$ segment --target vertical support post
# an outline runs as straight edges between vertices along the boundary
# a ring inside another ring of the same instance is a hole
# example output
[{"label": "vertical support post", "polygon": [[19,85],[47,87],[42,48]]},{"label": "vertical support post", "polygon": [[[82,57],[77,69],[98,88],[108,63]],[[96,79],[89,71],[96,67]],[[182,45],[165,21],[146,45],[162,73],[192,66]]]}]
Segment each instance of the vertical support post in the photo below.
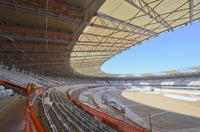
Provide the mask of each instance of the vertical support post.
[{"label": "vertical support post", "polygon": [[[48,18],[46,14],[46,20],[45,18],[46,26],[46,33],[45,34],[47,38],[48,34],[48,32],[47,34],[48,28]],[[46,13],[48,13],[48,0],[46,2]],[[48,50],[48,40],[46,40],[47,52]]]},{"label": "vertical support post", "polygon": [[151,119],[151,115],[149,113],[149,122],[150,128],[150,132],[152,132],[152,128]]},{"label": "vertical support post", "polygon": [[191,25],[193,21],[193,8],[194,0],[190,0],[190,21]]}]

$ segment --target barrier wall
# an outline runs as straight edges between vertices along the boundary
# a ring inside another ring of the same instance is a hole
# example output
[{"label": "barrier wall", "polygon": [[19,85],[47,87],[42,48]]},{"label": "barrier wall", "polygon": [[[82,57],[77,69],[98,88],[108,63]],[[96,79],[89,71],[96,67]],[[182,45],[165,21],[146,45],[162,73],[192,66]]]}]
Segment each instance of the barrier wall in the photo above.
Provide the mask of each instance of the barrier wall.
[{"label": "barrier wall", "polygon": [[12,87],[14,87],[20,90],[22,90],[23,93],[28,91],[24,88],[16,85],[3,80],[0,80],[0,84],[1,83],[8,85]]},{"label": "barrier wall", "polygon": [[67,92],[67,97],[74,103],[89,114],[93,116],[94,118],[103,123],[108,125],[112,128],[120,132],[146,132],[146,131],[135,127],[125,122],[111,116],[107,114],[94,109],[82,103],[78,100],[73,97]]},{"label": "barrier wall", "polygon": [[38,119],[32,110],[30,106],[31,104],[30,98],[28,96],[27,101],[25,108],[25,121],[26,121],[25,123],[24,132],[44,132],[44,131]]}]

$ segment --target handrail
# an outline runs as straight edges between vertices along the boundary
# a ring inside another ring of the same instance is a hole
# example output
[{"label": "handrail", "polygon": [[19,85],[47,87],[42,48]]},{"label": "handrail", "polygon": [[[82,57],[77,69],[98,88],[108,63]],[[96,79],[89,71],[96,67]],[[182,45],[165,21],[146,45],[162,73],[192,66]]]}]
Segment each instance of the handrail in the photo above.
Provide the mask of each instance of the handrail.
[{"label": "handrail", "polygon": [[26,124],[25,122],[24,132],[34,132],[32,131],[37,132],[44,132],[44,131],[38,119],[32,110],[31,106],[30,108],[31,102],[29,97],[27,97],[27,102],[25,108],[25,116]]}]

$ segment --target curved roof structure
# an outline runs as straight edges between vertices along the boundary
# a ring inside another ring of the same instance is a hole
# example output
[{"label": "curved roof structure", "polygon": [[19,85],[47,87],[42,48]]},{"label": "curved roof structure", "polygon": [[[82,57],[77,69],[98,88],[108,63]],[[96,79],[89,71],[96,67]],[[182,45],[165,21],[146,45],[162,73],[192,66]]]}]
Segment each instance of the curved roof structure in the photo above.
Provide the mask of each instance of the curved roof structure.
[{"label": "curved roof structure", "polygon": [[43,0],[33,1],[23,0],[25,1],[17,0],[14,2],[11,0],[2,0],[0,3],[0,43],[1,48],[0,53],[1,63],[8,66],[10,68],[14,67],[21,70],[30,71],[34,73],[55,76],[72,76],[77,75],[81,76],[102,77],[114,77],[119,76],[114,74],[106,74],[100,70],[101,65],[107,60],[113,56],[133,46],[135,46],[150,38],[155,37],[164,32],[173,30],[175,28],[197,20],[200,18],[200,0],[116,0],[67,0],[60,1],[56,0]]}]

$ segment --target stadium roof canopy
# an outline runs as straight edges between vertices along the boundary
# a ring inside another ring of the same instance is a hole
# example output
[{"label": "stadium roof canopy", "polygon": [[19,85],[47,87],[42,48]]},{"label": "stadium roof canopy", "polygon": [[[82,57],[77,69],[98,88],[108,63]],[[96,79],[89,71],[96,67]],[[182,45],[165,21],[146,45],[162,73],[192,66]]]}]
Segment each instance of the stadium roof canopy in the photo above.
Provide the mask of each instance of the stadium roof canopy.
[{"label": "stadium roof canopy", "polygon": [[200,0],[104,0],[64,0],[60,1],[56,0],[40,0],[36,1],[28,0],[20,1],[22,0],[2,0],[0,3],[0,53],[1,63],[8,66],[10,69],[14,67],[21,70],[41,74],[56,76],[73,76],[110,77],[115,77],[120,76],[115,74],[106,74],[100,70],[101,65],[107,60],[113,56],[133,46],[140,44],[145,40],[157,36],[161,33],[167,31],[171,31],[175,28],[200,19]]}]

